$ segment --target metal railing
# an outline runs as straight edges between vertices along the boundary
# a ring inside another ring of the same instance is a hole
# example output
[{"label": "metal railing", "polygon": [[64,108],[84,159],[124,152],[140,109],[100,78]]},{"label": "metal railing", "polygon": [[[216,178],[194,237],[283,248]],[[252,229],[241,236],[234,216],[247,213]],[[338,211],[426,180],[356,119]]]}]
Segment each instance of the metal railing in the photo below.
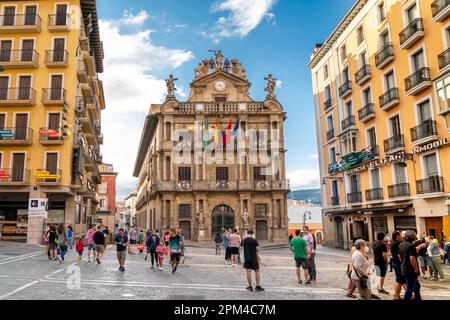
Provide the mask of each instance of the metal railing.
[{"label": "metal railing", "polygon": [[431,177],[429,177],[429,178],[416,181],[417,193],[420,194],[427,194],[432,193],[445,192],[444,188],[444,184],[443,177],[435,176]]},{"label": "metal railing", "polygon": [[71,21],[70,15],[52,14],[48,16],[48,26],[53,27],[70,27],[70,19]]},{"label": "metal railing", "polygon": [[43,91],[43,100],[48,101],[66,101],[66,90],[62,88],[44,88]]},{"label": "metal railing", "polygon": [[263,181],[235,181],[213,180],[187,180],[185,181],[160,181],[152,185],[151,189],[152,193],[156,192],[171,191],[181,191],[179,192],[188,191],[234,191],[249,190],[253,191],[278,190],[290,190],[289,180]]},{"label": "metal railing", "polygon": [[358,70],[355,74],[355,82],[358,83],[363,79],[366,77],[371,75],[370,66],[369,64],[365,64],[363,67]]},{"label": "metal railing", "polygon": [[404,135],[402,134],[398,135],[396,135],[384,140],[384,149],[386,153],[396,149],[405,147],[404,139]]},{"label": "metal railing", "polygon": [[412,36],[418,32],[424,31],[423,24],[423,22],[421,18],[417,18],[415,19],[409,23],[409,25],[402,30],[399,35],[400,39],[400,45],[402,45],[409,40]]},{"label": "metal railing", "polygon": [[375,55],[375,63],[377,67],[378,67],[384,63],[389,58],[394,56],[394,48],[392,43],[390,42],[385,44],[381,47]]},{"label": "metal railing", "polygon": [[415,72],[411,75],[405,79],[405,87],[406,91],[408,91],[421,84],[427,81],[431,81],[430,75],[430,71],[428,67],[423,67]]},{"label": "metal railing", "polygon": [[327,136],[327,140],[330,140],[335,137],[334,128],[330,130],[329,131],[328,130],[326,134]]},{"label": "metal railing", "polygon": [[178,111],[182,113],[203,112],[211,112],[215,113],[220,112],[237,112],[241,111],[260,112],[265,111],[264,102],[260,101],[255,101],[253,102],[182,102],[179,104]]},{"label": "metal railing", "polygon": [[406,197],[410,195],[410,192],[409,183],[399,183],[401,184],[397,184],[388,186],[388,192],[389,198],[395,198],[402,197]]},{"label": "metal railing", "polygon": [[67,50],[46,50],[45,53],[46,53],[45,60],[46,63],[59,63],[64,64],[68,62],[68,56],[69,54]]},{"label": "metal railing", "polygon": [[325,111],[329,109],[332,105],[332,101],[330,97],[329,99],[324,102],[323,107]]},{"label": "metal railing", "polygon": [[341,122],[342,130],[345,130],[349,128],[350,127],[355,125],[355,116],[351,115],[352,116],[349,116],[343,120]]},{"label": "metal railing", "polygon": [[33,88],[29,87],[24,87],[20,88],[0,88],[0,102],[3,101],[15,101],[17,100],[26,101],[35,99],[36,93],[36,92]]},{"label": "metal railing", "polygon": [[61,128],[54,129],[50,128],[46,128],[44,127],[39,129],[39,141],[42,142],[62,141],[64,140],[62,133],[63,133],[63,129]]},{"label": "metal railing", "polygon": [[341,97],[352,90],[352,82],[349,80],[348,80],[342,84],[339,88],[339,96]]},{"label": "metal railing", "polygon": [[348,203],[361,203],[362,201],[362,193],[359,191],[355,192],[347,193],[347,199]]},{"label": "metal railing", "polygon": [[448,49],[441,53],[438,57],[438,61],[440,70],[444,69],[446,67],[450,64],[450,48],[448,48]]},{"label": "metal railing", "polygon": [[30,181],[30,170],[22,168],[0,168],[0,184],[19,183],[29,183]]},{"label": "metal railing", "polygon": [[32,141],[33,131],[31,128],[27,127],[5,127],[1,128],[0,126],[0,145],[3,142],[11,143],[12,142],[30,142]]},{"label": "metal railing", "polygon": [[431,4],[432,14],[433,18],[440,14],[446,7],[450,5],[450,0],[436,0]]},{"label": "metal railing", "polygon": [[0,62],[18,63],[23,62],[38,62],[39,58],[39,54],[36,50],[32,49],[33,50],[0,50]]},{"label": "metal railing", "polygon": [[358,117],[360,121],[365,118],[371,115],[373,115],[375,114],[375,110],[374,103],[369,103],[363,107],[359,110],[358,111]]},{"label": "metal railing", "polygon": [[395,87],[388,90],[388,91],[382,94],[379,98],[380,108],[382,108],[394,101],[399,100],[399,95],[398,88]]},{"label": "metal railing", "polygon": [[338,206],[339,204],[339,196],[332,196],[331,199],[331,205],[334,206]]},{"label": "metal railing", "polygon": [[13,26],[11,27],[18,26],[16,27],[27,26],[31,26],[40,27],[41,25],[42,20],[40,16],[38,14],[34,13],[35,14],[22,14],[4,15],[0,15],[0,27],[8,27]]},{"label": "metal railing", "polygon": [[437,122],[431,119],[428,119],[421,124],[415,127],[410,129],[412,143],[422,139],[432,136],[436,136],[437,134]]},{"label": "metal railing", "polygon": [[365,191],[366,202],[367,201],[383,200],[384,198],[383,193],[383,189],[381,188],[373,188]]}]

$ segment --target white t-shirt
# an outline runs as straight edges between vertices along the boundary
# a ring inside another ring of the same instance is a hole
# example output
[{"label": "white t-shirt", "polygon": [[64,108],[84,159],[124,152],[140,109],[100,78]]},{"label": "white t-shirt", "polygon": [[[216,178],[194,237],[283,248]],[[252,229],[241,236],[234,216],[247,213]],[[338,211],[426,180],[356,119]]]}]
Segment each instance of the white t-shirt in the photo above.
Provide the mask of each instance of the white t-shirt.
[{"label": "white t-shirt", "polygon": [[363,275],[358,272],[359,277],[355,274],[355,269],[363,269],[367,274],[368,268],[369,270],[370,264],[369,262],[358,250],[353,253],[352,258],[352,264],[353,266],[351,275],[351,279],[355,280],[359,280],[359,278]]}]

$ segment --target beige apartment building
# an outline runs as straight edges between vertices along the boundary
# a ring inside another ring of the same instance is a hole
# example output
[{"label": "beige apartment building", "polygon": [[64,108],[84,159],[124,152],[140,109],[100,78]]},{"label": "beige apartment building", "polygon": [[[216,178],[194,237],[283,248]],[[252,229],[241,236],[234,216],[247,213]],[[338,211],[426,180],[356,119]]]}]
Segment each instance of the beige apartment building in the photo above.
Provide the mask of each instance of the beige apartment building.
[{"label": "beige apartment building", "polygon": [[186,239],[200,241],[211,240],[216,233],[228,227],[239,227],[241,231],[253,227],[258,239],[273,241],[285,241],[288,236],[287,206],[286,202],[289,185],[286,179],[283,128],[286,114],[274,93],[277,81],[270,74],[267,78],[267,98],[263,101],[255,101],[249,95],[250,84],[243,67],[237,59],[226,60],[219,49],[214,58],[201,61],[195,71],[195,79],[191,82],[189,96],[186,102],[177,101],[174,94],[176,77],[171,76],[167,79],[168,95],[164,104],[152,104],[144,126],[134,171],[138,181],[136,211],[136,219],[139,228],[165,230],[170,227],[177,227],[182,229]]}]

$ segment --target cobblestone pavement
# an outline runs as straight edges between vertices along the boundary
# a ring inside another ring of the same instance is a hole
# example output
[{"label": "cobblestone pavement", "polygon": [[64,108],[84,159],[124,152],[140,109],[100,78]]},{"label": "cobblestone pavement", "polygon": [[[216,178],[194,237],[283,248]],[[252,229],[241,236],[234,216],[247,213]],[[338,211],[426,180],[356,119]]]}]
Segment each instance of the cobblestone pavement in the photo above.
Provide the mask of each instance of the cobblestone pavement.
[{"label": "cobblestone pavement", "polygon": [[[150,270],[150,260],[144,261],[145,254],[127,255],[126,269],[124,273],[118,271],[114,246],[109,247],[101,264],[87,262],[86,251],[82,262],[77,263],[75,251],[68,251],[64,265],[47,259],[43,247],[12,243],[0,242],[0,300],[5,299],[114,299],[118,300],[135,299],[219,299],[236,301],[250,299],[267,300],[290,299],[305,300],[344,299],[348,282],[345,271],[349,255],[348,251],[319,247],[316,259],[318,274],[316,284],[309,286],[297,285],[292,255],[285,246],[263,247],[261,251],[262,263],[262,285],[267,290],[262,293],[246,292],[245,270],[240,266],[231,267],[225,264],[223,254],[219,256],[214,254],[214,249],[208,244],[187,247],[186,261],[175,275],[171,274],[166,258],[164,272]],[[443,282],[428,280],[421,281],[424,300],[450,299],[450,269],[445,268],[447,279]],[[392,300],[394,273],[388,273],[385,287],[391,294],[382,296],[383,299]]]}]

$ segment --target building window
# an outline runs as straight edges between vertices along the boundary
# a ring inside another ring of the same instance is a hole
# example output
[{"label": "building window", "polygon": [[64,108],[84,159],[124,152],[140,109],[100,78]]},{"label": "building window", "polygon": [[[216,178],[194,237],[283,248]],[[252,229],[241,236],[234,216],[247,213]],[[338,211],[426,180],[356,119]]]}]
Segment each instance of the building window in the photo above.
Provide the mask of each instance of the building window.
[{"label": "building window", "polygon": [[335,147],[331,147],[330,150],[330,164],[335,163],[337,162],[336,157],[336,149]]},{"label": "building window", "polygon": [[379,23],[383,22],[386,18],[386,9],[384,1],[382,1],[378,6],[378,19]]},{"label": "building window", "polygon": [[327,131],[330,131],[334,129],[334,127],[333,116],[331,115],[327,117]]},{"label": "building window", "polygon": [[178,181],[191,181],[191,168],[189,167],[179,167],[178,170]]},{"label": "building window", "polygon": [[367,56],[367,54],[365,50],[364,52],[362,52],[359,56],[359,64],[360,68],[361,68],[368,64],[367,61],[368,61]]},{"label": "building window", "polygon": [[407,20],[407,24],[411,23],[412,22],[417,18],[418,18],[418,9],[416,4],[415,3],[407,9],[406,14]]},{"label": "building window", "polygon": [[344,84],[350,80],[349,74],[349,70],[347,66],[342,72],[342,78],[343,84]]},{"label": "building window", "polygon": [[341,150],[344,156],[345,155],[355,152],[358,150],[358,133],[354,131],[352,131],[345,134],[341,137]]},{"label": "building window", "polygon": [[407,183],[406,174],[406,168],[400,164],[399,163],[395,163],[394,166],[394,172],[395,180],[395,184],[403,184]]},{"label": "building window", "polygon": [[432,118],[431,110],[430,105],[430,101],[428,100],[425,101],[417,105],[417,109],[419,124],[421,124]]},{"label": "building window", "polygon": [[389,33],[388,29],[380,34],[379,41],[379,47],[381,48],[385,45],[390,42]]},{"label": "building window", "polygon": [[347,52],[346,47],[344,44],[341,48],[340,52],[341,58],[341,60],[342,62],[346,60],[347,58]]},{"label": "building window", "polygon": [[228,167],[217,167],[216,170],[216,180],[221,181],[228,181],[229,179],[229,172]]},{"label": "building window", "polygon": [[424,58],[423,49],[421,49],[412,55],[412,64],[414,69],[413,72],[415,72],[421,69],[426,66],[425,65]]},{"label": "building window", "polygon": [[327,101],[331,100],[331,90],[329,85],[327,85],[324,90],[324,93],[325,101]]},{"label": "building window", "polygon": [[352,101],[351,100],[347,102],[346,103],[345,105],[346,117],[349,117],[353,115]]},{"label": "building window", "polygon": [[267,215],[267,205],[265,204],[255,204],[255,216],[258,217],[266,217]]},{"label": "building window", "polygon": [[436,153],[431,153],[433,154],[426,155],[423,157],[425,168],[425,172],[426,178],[429,178],[439,176],[439,172],[438,168],[437,159]]},{"label": "building window", "polygon": [[368,88],[364,89],[362,94],[363,96],[363,106],[367,106],[368,104],[372,103],[372,98],[371,89],[370,87],[366,87]]},{"label": "building window", "polygon": [[262,173],[263,169],[262,167],[254,167],[253,170],[253,179],[256,181],[265,181],[267,176]]},{"label": "building window", "polygon": [[105,208],[105,199],[100,199],[100,208]]},{"label": "building window", "polygon": [[351,193],[353,193],[360,192],[360,187],[359,176],[355,174],[349,176],[350,185],[350,189]]},{"label": "building window", "polygon": [[400,136],[402,133],[400,124],[400,120],[399,115],[398,115],[391,117],[389,120],[391,132],[391,137],[393,137]]},{"label": "building window", "polygon": [[393,70],[391,70],[391,71],[384,75],[385,84],[386,88],[386,92],[393,88],[397,87],[396,86],[395,78]]},{"label": "building window", "polygon": [[329,71],[328,66],[329,65],[325,64],[323,69],[324,75],[324,80],[328,79],[329,75]]},{"label": "building window", "polygon": [[[450,111],[450,76],[448,76],[444,78],[436,81],[435,86],[436,93],[438,105],[438,113],[442,113]],[[447,128],[450,128],[450,123],[447,123]]]},{"label": "building window", "polygon": [[374,127],[372,127],[366,131],[367,137],[367,145],[368,147],[372,146],[376,146],[377,144],[377,142],[376,131]]},{"label": "building window", "polygon": [[357,30],[357,42],[359,46],[364,40],[364,35],[363,26],[360,26]]},{"label": "building window", "polygon": [[187,219],[191,218],[191,205],[189,204],[180,204],[179,207],[179,218],[182,218]]},{"label": "building window", "polygon": [[372,188],[381,188],[380,172],[379,168],[375,168],[370,171],[371,184]]}]

